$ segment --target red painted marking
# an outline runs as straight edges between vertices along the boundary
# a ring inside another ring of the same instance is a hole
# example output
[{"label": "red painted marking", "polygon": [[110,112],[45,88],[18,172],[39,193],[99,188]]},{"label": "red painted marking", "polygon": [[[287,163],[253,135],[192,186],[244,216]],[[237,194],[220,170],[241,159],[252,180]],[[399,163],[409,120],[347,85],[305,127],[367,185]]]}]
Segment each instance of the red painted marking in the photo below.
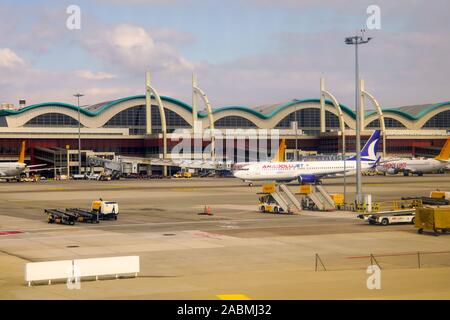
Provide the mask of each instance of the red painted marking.
[{"label": "red painted marking", "polygon": [[24,233],[25,232],[19,231],[0,231],[0,235],[12,235]]},{"label": "red painted marking", "polygon": [[[374,254],[375,257],[389,257],[402,256],[417,255],[418,252],[417,251],[415,252],[393,253],[391,254]],[[446,254],[450,253],[450,251],[438,251],[424,252],[420,251],[421,256],[422,255],[429,254]],[[350,256],[345,258],[350,259],[361,259],[361,258],[365,259],[370,258],[370,254],[369,256]]]}]

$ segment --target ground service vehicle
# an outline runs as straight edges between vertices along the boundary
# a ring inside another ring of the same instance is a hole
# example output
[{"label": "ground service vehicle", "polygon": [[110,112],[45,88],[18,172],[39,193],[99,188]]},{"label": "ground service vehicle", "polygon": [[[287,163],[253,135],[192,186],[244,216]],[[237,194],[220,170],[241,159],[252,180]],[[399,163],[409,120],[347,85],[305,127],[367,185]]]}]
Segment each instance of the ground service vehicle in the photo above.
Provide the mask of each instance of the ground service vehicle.
[{"label": "ground service vehicle", "polygon": [[286,213],[280,205],[278,205],[274,198],[269,194],[262,196],[259,199],[259,211],[263,213]]},{"label": "ground service vehicle", "polygon": [[192,173],[188,172],[178,172],[172,176],[175,178],[190,178],[192,177]]},{"label": "ground service vehicle", "polygon": [[415,227],[418,228],[418,233],[422,234],[424,230],[433,231],[435,236],[441,233],[446,233],[450,232],[450,206],[446,206],[426,206],[417,208],[417,219],[415,222]]},{"label": "ground service vehicle", "polygon": [[117,217],[119,213],[119,207],[117,202],[99,200],[95,200],[94,202],[93,200],[91,207],[91,211],[99,214],[99,218],[102,220],[106,220],[111,219],[117,220]]},{"label": "ground service vehicle", "polygon": [[380,212],[376,214],[369,216],[368,221],[371,224],[380,224],[384,226],[389,224],[400,223],[408,223],[415,224],[415,209],[411,210],[402,210],[391,212]]}]

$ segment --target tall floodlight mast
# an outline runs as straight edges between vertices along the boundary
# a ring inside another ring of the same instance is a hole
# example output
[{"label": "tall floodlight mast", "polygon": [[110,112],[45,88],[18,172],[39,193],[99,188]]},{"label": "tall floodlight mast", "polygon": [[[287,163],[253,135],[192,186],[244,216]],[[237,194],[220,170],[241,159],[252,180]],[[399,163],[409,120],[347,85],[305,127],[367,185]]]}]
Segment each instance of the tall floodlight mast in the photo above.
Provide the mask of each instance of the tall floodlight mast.
[{"label": "tall floodlight mast", "polygon": [[362,35],[357,35],[345,38],[345,44],[355,46],[355,98],[356,120],[356,185],[356,203],[359,204],[363,203],[362,194],[362,186],[361,163],[361,152],[360,154],[361,146],[361,123],[360,106],[359,104],[360,100],[359,73],[359,64],[358,49],[359,45],[365,44],[369,42],[372,38],[364,39],[364,30],[362,30]]}]

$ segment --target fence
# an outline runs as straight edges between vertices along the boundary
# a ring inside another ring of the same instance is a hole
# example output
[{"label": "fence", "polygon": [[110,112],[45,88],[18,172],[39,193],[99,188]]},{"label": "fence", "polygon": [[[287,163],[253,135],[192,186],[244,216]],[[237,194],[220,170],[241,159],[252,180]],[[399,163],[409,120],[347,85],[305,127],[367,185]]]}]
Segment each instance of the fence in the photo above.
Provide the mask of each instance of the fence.
[{"label": "fence", "polygon": [[360,256],[321,255],[315,253],[315,271],[334,271],[349,270],[366,269],[368,265],[376,265],[381,269],[429,268],[444,267],[450,267],[450,251],[441,251],[431,252],[420,251],[416,252],[411,252],[380,254],[371,254]]}]

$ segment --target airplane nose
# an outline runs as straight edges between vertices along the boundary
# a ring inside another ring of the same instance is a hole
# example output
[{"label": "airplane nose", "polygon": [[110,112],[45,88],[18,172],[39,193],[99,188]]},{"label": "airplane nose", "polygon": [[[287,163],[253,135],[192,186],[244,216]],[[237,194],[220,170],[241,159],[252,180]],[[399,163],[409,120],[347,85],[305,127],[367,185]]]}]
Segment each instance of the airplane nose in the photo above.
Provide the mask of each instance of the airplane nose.
[{"label": "airplane nose", "polygon": [[241,171],[236,171],[233,173],[236,178],[242,179],[243,177],[243,172]]}]

